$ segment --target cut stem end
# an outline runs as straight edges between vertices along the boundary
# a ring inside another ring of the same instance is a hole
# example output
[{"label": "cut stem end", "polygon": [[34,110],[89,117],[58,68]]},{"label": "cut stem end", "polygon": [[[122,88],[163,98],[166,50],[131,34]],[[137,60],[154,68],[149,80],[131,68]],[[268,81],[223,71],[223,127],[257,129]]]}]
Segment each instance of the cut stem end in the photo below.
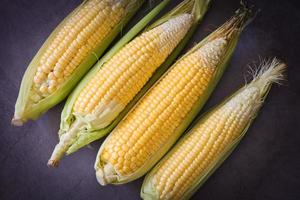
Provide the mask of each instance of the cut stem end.
[{"label": "cut stem end", "polygon": [[50,159],[47,164],[48,167],[52,167],[57,168],[59,164],[59,161],[57,160]]},{"label": "cut stem end", "polygon": [[15,117],[12,118],[11,123],[12,125],[17,126],[23,126],[24,125],[24,121],[21,119],[15,116]]}]

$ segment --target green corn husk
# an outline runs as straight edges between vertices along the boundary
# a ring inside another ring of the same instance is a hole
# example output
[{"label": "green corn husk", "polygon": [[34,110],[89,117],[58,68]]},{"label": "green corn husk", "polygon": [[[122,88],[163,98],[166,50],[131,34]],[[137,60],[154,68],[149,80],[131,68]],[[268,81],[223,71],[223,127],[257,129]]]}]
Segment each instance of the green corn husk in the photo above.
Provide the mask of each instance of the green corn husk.
[{"label": "green corn husk", "polygon": [[[92,142],[104,136],[110,132],[126,114],[145,93],[156,81],[168,68],[184,47],[196,29],[197,25],[203,17],[208,7],[210,0],[185,0],[174,9],[165,15],[145,30],[146,31],[159,25],[171,18],[186,12],[193,13],[195,18],[189,32],[185,36],[161,66],[157,70],[143,88],[125,108],[107,127],[100,129],[95,128],[90,124],[86,124],[84,131],[81,127],[71,129],[77,133],[76,138],[66,150],[66,154],[70,154]],[[69,134],[72,123],[77,120],[72,113],[73,106],[77,97],[85,85],[102,66],[110,58],[136,35],[131,31],[107,54],[97,64],[80,83],[78,86],[70,96],[67,101],[61,116],[61,124],[59,133],[60,137],[64,134]],[[144,21],[154,17],[162,7],[162,5],[152,12],[141,22],[136,26],[142,28],[146,25]]]},{"label": "green corn husk", "polygon": [[145,0],[129,0],[128,8],[124,17],[112,30],[104,39],[101,43],[99,43],[94,50],[90,52],[76,68],[70,77],[64,81],[64,83],[53,93],[48,96],[43,98],[36,103],[31,101],[30,97],[33,84],[33,79],[35,74],[37,70],[38,64],[42,55],[57,35],[57,34],[69,19],[89,0],[84,0],[82,4],[80,5],[72,12],[58,25],[45,42],[35,56],[29,65],[23,77],[19,92],[18,98],[15,107],[15,111],[14,116],[12,120],[12,124],[16,126],[21,126],[27,121],[31,119],[34,120],[38,118],[42,114],[46,112],[46,111],[60,102],[67,96],[80,80],[87,72],[97,61],[99,57],[103,54],[106,49],[127,23],[141,6]]},{"label": "green corn husk", "polygon": [[217,110],[224,106],[234,98],[249,88],[254,87],[259,88],[259,99],[253,102],[253,109],[250,114],[244,127],[238,136],[231,141],[221,152],[217,157],[213,158],[213,160],[208,167],[203,170],[202,174],[193,181],[193,186],[187,189],[179,198],[184,200],[185,199],[189,199],[205,182],[213,173],[223,162],[229,156],[245,135],[248,129],[256,117],[266,98],[270,90],[273,83],[275,82],[277,83],[283,79],[283,73],[286,67],[286,66],[275,58],[270,62],[266,62],[262,64],[260,71],[254,73],[254,78],[252,82],[246,85],[227,98],[220,104],[211,109],[198,118],[191,126],[186,132],[187,132],[177,143],[172,149],[149,173],[145,178],[141,190],[141,195],[142,199],[150,200],[159,199],[169,199],[167,198],[161,198],[159,193],[153,183],[156,173],[160,168],[166,161],[170,161],[171,157],[179,147],[182,147],[183,143],[193,132],[198,126],[208,120],[211,115]]},{"label": "green corn husk", "polygon": [[[125,176],[120,174],[117,172],[110,176],[115,176],[115,180],[111,180],[107,183],[114,184],[122,184],[136,179],[142,176],[153,167],[170,148],[187,128],[196,116],[203,106],[216,86],[220,79],[228,64],[237,44],[240,35],[242,31],[248,22],[251,13],[249,9],[243,8],[238,10],[235,16],[233,17],[219,28],[208,36],[194,47],[186,54],[180,59],[182,59],[193,53],[206,44],[211,41],[215,39],[222,38],[226,38],[227,44],[224,51],[223,57],[220,58],[220,62],[217,64],[216,69],[214,75],[210,81],[209,85],[199,99],[195,104],[192,109],[187,115],[180,125],[172,135],[172,137],[153,155],[151,157],[144,165],[133,173]],[[96,175],[100,183],[101,184],[105,184],[105,178],[106,174],[103,175],[104,163],[101,159],[100,156],[106,143],[111,136],[110,134],[103,143],[98,153],[95,164]],[[101,173],[96,173],[99,171]]]}]

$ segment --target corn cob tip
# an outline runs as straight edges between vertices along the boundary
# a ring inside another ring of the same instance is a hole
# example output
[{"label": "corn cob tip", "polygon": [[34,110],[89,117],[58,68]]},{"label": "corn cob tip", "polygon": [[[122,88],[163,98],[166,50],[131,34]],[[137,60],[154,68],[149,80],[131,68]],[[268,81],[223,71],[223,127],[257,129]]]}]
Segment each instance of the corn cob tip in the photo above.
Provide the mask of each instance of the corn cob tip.
[{"label": "corn cob tip", "polygon": [[15,126],[23,126],[25,122],[25,121],[18,117],[14,116],[11,121],[11,124]]},{"label": "corn cob tip", "polygon": [[255,87],[259,89],[260,96],[264,96],[272,84],[273,83],[275,83],[280,84],[284,79],[284,72],[286,69],[287,65],[283,62],[277,59],[278,58],[274,58],[272,59],[262,60],[258,68],[254,70],[250,68],[250,72],[253,77],[253,81],[246,85],[246,87]]},{"label": "corn cob tip", "polygon": [[251,71],[252,77],[253,75],[253,80],[249,83],[244,86],[242,90],[235,95],[227,104],[228,107],[236,107],[243,102],[248,102],[247,110],[243,111],[244,114],[249,113],[245,116],[249,119],[255,116],[262,105],[268,92],[270,88],[273,83],[280,83],[284,78],[284,73],[286,66],[283,62],[279,61],[276,57],[271,60],[264,60],[260,63],[259,67]]},{"label": "corn cob tip", "polygon": [[54,160],[50,159],[47,164],[48,167],[52,167],[57,168],[59,164],[59,161],[58,160]]},{"label": "corn cob tip", "polygon": [[256,14],[257,13],[253,13],[253,7],[249,7],[244,4],[242,4],[240,8],[236,10],[235,15],[232,16],[231,19],[226,22],[216,31],[216,35],[222,35],[226,37],[226,38],[230,38],[237,34],[238,36],[244,28],[255,18]]},{"label": "corn cob tip", "polygon": [[96,175],[97,181],[98,181],[100,185],[104,186],[110,183],[116,182],[118,178],[118,175],[116,171],[113,166],[109,163],[107,163],[102,167],[104,168],[97,168],[96,171]]},{"label": "corn cob tip", "polygon": [[263,82],[264,86],[265,85],[272,83],[272,82],[279,83],[284,79],[284,72],[287,66],[286,64],[275,57],[276,58],[270,59],[262,60],[259,67],[255,70],[251,70],[251,73],[253,77],[253,81],[256,82]]}]

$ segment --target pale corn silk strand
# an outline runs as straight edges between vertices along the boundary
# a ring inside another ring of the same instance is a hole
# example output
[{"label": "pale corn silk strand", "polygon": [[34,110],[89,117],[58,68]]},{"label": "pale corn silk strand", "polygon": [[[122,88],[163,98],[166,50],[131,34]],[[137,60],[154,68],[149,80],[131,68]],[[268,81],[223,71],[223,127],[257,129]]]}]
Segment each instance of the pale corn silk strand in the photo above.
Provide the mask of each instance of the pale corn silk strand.
[{"label": "pale corn silk strand", "polygon": [[113,121],[129,102],[139,91],[152,75],[154,72],[164,61],[186,34],[192,24],[192,15],[188,14],[183,14],[169,20],[166,22],[144,33],[129,43],[111,58],[108,62],[104,64],[80,93],[74,104],[73,113],[76,117],[69,131],[61,136],[59,143],[56,146],[48,163],[49,165],[54,166],[58,165],[59,160],[68,149],[76,140],[80,132],[79,128],[83,127],[83,119],[90,121],[94,128],[100,129],[105,127]]},{"label": "pale corn silk strand", "polygon": [[89,0],[84,3],[66,22],[62,28],[57,34],[46,50],[41,56],[37,70],[34,77],[34,83],[32,89],[31,101],[37,102],[43,98],[48,96],[54,92],[71,76],[74,71],[87,55],[92,52],[95,47],[103,41],[110,32],[121,20],[125,13],[125,4],[123,4],[123,0]]},{"label": "pale corn silk strand", "polygon": [[205,171],[215,160],[222,153],[224,149],[238,137],[239,137],[246,125],[255,114],[261,105],[262,99],[267,89],[272,82],[277,82],[283,79],[283,71],[286,66],[275,59],[270,62],[264,62],[260,70],[255,71],[253,81],[248,85],[239,93],[222,106],[213,112],[204,122],[197,124],[179,144],[175,148],[170,157],[161,164],[153,176],[152,183],[159,195],[159,199],[180,199],[187,190],[196,184],[197,178],[201,177]]},{"label": "pale corn silk strand", "polygon": [[155,154],[170,138],[175,129],[180,125],[182,121],[190,111],[205,91],[214,74],[217,65],[224,52],[227,42],[224,38],[219,38],[210,42],[191,54],[187,56],[174,65],[164,78],[152,89],[146,95],[134,109],[115,129],[107,141],[101,154],[101,160],[104,164],[104,173],[99,168],[99,173],[105,181],[110,181],[105,179],[111,175],[107,166],[112,166],[116,170],[118,174],[125,175],[129,175],[133,173],[145,164],[149,158]]}]

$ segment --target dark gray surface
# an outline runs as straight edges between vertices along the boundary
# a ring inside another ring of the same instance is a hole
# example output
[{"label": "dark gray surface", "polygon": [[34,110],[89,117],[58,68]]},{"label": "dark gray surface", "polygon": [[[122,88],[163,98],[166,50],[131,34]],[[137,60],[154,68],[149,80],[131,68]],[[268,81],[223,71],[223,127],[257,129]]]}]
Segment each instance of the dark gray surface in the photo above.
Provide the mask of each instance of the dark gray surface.
[{"label": "dark gray surface", "polygon": [[[263,109],[245,138],[231,156],[193,197],[193,199],[207,199],[211,200],[224,199],[282,199],[295,200],[300,199],[300,125],[300,85],[300,61],[299,56],[300,16],[299,11],[300,7],[296,5],[297,1],[269,0],[253,1],[261,10],[255,21],[251,23],[242,35],[236,51],[229,67],[216,90],[202,112],[216,104],[244,83],[244,75],[246,71],[246,65],[259,60],[259,57],[272,56],[278,56],[288,62],[288,81],[282,86],[273,87]],[[59,127],[60,112],[63,104],[58,105],[35,122],[31,122],[20,128],[12,127],[10,123],[21,79],[28,63],[55,26],[81,1],[77,0],[0,0],[0,7],[0,64],[1,68],[0,77],[0,126],[1,130],[0,151],[0,199],[116,199],[139,199],[139,193],[142,179],[122,186],[110,186],[102,187],[96,182],[93,166],[97,150],[101,142],[95,142],[92,149],[86,148],[64,159],[58,169],[47,168],[46,163],[57,141],[57,131]],[[226,20],[239,5],[239,0],[214,0],[210,10],[189,45],[190,47]],[[171,2],[174,6],[178,0]]]}]

